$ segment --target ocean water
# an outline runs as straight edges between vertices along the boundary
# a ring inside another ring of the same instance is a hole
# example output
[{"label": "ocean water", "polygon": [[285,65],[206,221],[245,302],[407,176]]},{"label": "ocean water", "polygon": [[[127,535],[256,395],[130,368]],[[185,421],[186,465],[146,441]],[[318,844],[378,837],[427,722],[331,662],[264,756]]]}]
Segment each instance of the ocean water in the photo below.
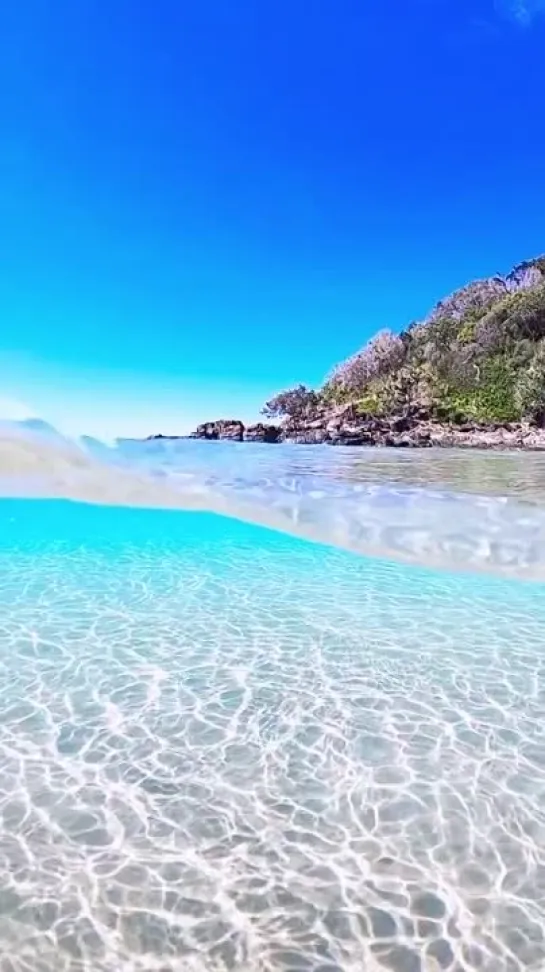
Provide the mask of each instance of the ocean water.
[{"label": "ocean water", "polygon": [[179,440],[119,441],[114,448],[88,438],[79,443],[67,441],[52,429],[36,430],[17,423],[0,423],[0,495],[55,496],[121,505],[206,509],[376,557],[450,570],[468,570],[545,581],[545,454],[450,450],[351,449],[314,446],[276,446]]},{"label": "ocean water", "polygon": [[[393,540],[387,557],[367,556],[320,543],[201,509],[142,509],[125,505],[159,494],[130,491],[119,467],[114,493],[84,463],[10,453],[11,491],[94,494],[102,504],[20,498],[0,500],[0,972],[379,972],[543,972],[545,956],[545,588],[539,580],[521,580],[532,549],[540,563],[540,484],[519,492],[476,483],[465,491],[443,472],[430,486],[397,467],[349,479],[304,466],[341,461],[297,452],[277,474],[239,466],[238,481],[201,452],[166,475],[164,461],[153,463],[155,488],[166,479],[183,482],[185,501],[255,493],[248,508],[266,510],[291,492],[296,498],[290,509],[305,509],[306,496],[347,524],[355,487],[361,486],[362,506],[381,508],[373,520],[394,530],[401,509],[429,509],[422,563],[405,562]],[[496,547],[517,516],[527,523],[507,578],[491,544],[490,522],[496,523]],[[454,557],[444,534],[462,537],[467,552],[477,549],[468,523],[481,530],[482,557]],[[457,515],[450,525],[432,512],[434,502]],[[441,570],[424,563],[430,548],[441,560]],[[421,548],[409,544],[414,562]]]}]

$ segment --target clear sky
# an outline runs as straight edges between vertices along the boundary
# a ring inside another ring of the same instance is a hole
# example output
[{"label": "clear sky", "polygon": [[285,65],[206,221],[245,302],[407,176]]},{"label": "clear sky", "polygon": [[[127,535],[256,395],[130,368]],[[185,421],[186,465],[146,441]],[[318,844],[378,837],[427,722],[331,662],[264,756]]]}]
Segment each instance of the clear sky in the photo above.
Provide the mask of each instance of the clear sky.
[{"label": "clear sky", "polygon": [[545,251],[545,0],[153,0],[18,0],[0,12],[0,298],[1,304],[0,399],[17,401],[66,430],[106,436],[186,431],[202,420],[224,416],[254,418],[267,395],[299,381],[314,383],[382,326],[398,328],[423,315],[436,299],[475,276],[506,270],[516,261]]}]

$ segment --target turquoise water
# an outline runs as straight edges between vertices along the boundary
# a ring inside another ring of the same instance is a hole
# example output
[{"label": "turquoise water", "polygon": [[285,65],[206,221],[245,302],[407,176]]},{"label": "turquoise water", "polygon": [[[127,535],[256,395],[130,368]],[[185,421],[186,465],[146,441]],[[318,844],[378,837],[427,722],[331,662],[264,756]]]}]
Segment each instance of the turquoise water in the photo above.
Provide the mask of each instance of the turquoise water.
[{"label": "turquoise water", "polygon": [[145,442],[120,441],[115,449],[99,452],[110,463],[148,472],[157,482],[182,491],[197,490],[213,508],[220,497],[235,516],[241,503],[251,519],[265,521],[274,513],[276,527],[303,529],[306,535],[372,556],[383,556],[450,569],[467,568],[545,580],[545,454],[514,452],[494,453],[471,450],[304,447],[290,444],[274,446],[246,443],[153,440]]},{"label": "turquoise water", "polygon": [[497,575],[545,581],[545,453],[482,453],[476,450],[339,448],[181,440],[121,441],[111,448],[95,440],[70,441],[48,426],[40,431],[20,423],[0,423],[0,495],[69,498],[122,506],[200,508],[271,527],[368,555],[450,570],[483,571]]},{"label": "turquoise water", "polygon": [[352,972],[356,970],[542,972],[545,962],[545,590],[541,584],[429,569],[359,556],[208,513],[102,507],[58,501],[2,500],[0,506],[0,966],[1,972],[216,972]]}]

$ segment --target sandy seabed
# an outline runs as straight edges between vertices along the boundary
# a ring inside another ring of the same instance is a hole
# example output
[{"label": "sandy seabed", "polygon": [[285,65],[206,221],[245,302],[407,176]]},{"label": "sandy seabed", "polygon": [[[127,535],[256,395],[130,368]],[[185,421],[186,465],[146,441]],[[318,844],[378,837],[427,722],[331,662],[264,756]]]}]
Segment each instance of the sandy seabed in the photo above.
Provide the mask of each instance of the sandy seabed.
[{"label": "sandy seabed", "polygon": [[481,972],[542,972],[544,966],[545,806],[545,600],[542,586],[419,569],[352,555],[224,517],[93,504],[8,500],[0,505],[0,972]]}]

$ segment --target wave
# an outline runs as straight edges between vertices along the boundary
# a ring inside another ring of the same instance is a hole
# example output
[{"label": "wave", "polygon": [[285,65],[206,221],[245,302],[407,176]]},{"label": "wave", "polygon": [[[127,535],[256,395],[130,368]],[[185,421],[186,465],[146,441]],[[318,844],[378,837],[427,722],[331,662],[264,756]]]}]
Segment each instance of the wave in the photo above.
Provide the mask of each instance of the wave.
[{"label": "wave", "polygon": [[545,460],[539,456],[508,454],[346,449],[197,442],[186,440],[118,440],[112,447],[90,436],[72,440],[41,420],[0,422],[0,495],[7,497],[59,498],[109,505],[176,508],[230,516],[370,556],[413,562],[441,568],[486,571],[520,578],[545,579]]}]

